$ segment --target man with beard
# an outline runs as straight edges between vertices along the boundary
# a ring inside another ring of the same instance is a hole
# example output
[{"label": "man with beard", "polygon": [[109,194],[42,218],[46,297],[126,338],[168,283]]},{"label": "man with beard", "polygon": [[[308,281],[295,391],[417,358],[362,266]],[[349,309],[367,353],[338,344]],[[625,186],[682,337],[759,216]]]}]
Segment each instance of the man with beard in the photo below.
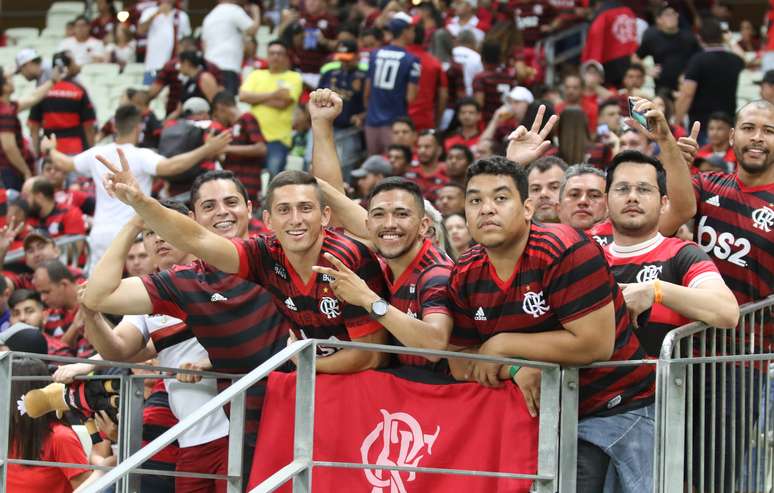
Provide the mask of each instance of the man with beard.
[{"label": "man with beard", "polygon": [[[405,346],[444,350],[453,326],[448,307],[447,290],[448,278],[452,263],[445,253],[434,246],[426,236],[431,221],[425,216],[425,207],[420,188],[406,179],[395,177],[384,179],[376,185],[368,196],[367,211],[342,194],[343,184],[335,143],[332,123],[341,111],[342,103],[341,97],[326,88],[312,93],[309,106],[314,140],[313,168],[316,176],[330,181],[322,183],[322,188],[337,220],[351,233],[369,240],[368,244],[378,252],[383,260],[383,270],[390,289],[390,298],[379,307],[380,311],[372,310],[379,321],[399,343]],[[357,274],[339,262],[334,262],[334,268],[316,267],[315,270],[335,279],[334,292],[343,301],[369,309],[378,297]],[[424,366],[429,364],[426,358],[400,354],[399,359],[404,364]]]},{"label": "man with beard", "polygon": [[529,196],[535,207],[535,222],[554,223],[559,221],[558,210],[560,190],[567,164],[561,158],[550,156],[537,159],[528,166],[527,171],[529,189]]},{"label": "man with beard", "polygon": [[43,177],[34,177],[26,181],[22,191],[28,201],[33,218],[38,220],[36,227],[46,230],[53,239],[64,235],[84,235],[86,231],[82,211],[77,207],[58,204],[55,199],[55,188],[49,180]]},{"label": "man with beard", "polygon": [[450,183],[455,183],[460,185],[464,184],[465,175],[468,167],[474,160],[473,153],[470,148],[463,144],[456,144],[447,149],[446,170]]},{"label": "man with beard", "polygon": [[668,206],[666,194],[666,174],[660,161],[636,151],[626,151],[617,155],[608,171],[606,182],[607,199],[614,241],[604,249],[616,281],[623,287],[624,298],[635,325],[639,325],[638,337],[649,356],[658,356],[665,336],[672,329],[697,320],[722,329],[736,326],[739,314],[738,305],[712,261],[696,244],[672,237],[663,237],[658,230],[659,217]]},{"label": "man with beard", "polygon": [[[131,277],[121,280],[119,275],[92,276],[85,292],[83,301],[87,307],[104,313],[127,314],[164,314],[184,320],[193,334],[205,348],[215,371],[238,374],[248,373],[285,347],[289,328],[287,322],[275,307],[267,290],[259,285],[211,268],[199,260],[190,264],[140,277]],[[212,171],[196,177],[191,190],[191,200],[194,220],[204,227],[226,239],[240,238],[247,239],[252,207],[245,188],[230,171]],[[266,382],[251,387],[247,392],[245,430],[247,448],[244,468],[249,468],[256,439]],[[116,237],[116,242],[124,238],[134,238],[143,230],[132,220]],[[97,267],[119,270],[120,266],[108,261]],[[230,385],[230,380],[219,380],[218,385],[220,390]]]},{"label": "man with beard", "polygon": [[577,229],[587,230],[604,220],[607,216],[607,206],[605,200],[605,173],[593,166],[582,164],[577,164],[567,168],[562,185],[560,186],[558,215],[561,223],[569,225]]},{"label": "man with beard", "polygon": [[412,181],[418,185],[422,191],[424,197],[432,202],[436,201],[437,195],[437,191],[449,181],[446,171],[446,165],[439,161],[442,151],[442,146],[435,131],[433,130],[427,130],[420,133],[417,143],[417,155],[418,163],[410,167],[404,175],[408,180]]}]

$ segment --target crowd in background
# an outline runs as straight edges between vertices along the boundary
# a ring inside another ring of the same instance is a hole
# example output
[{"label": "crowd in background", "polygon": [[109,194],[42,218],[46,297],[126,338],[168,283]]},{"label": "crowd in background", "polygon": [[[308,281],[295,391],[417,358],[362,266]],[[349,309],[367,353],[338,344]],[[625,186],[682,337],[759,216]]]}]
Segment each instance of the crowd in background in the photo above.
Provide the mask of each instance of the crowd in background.
[{"label": "crowd in background", "polygon": [[[73,19],[52,60],[19,45],[14,67],[4,67],[0,76],[0,346],[22,351],[122,360],[141,355],[161,358],[164,366],[246,373],[285,344],[294,313],[306,311],[288,296],[281,313],[268,301],[289,274],[274,264],[278,278],[261,277],[260,266],[244,259],[247,251],[265,260],[288,246],[268,221],[273,189],[310,184],[287,172],[308,171],[321,180],[326,202],[334,208],[336,235],[345,230],[360,238],[371,232],[347,225],[349,205],[365,207],[373,223],[373,198],[393,186],[422,196],[423,233],[439,266],[471,261],[470,248],[487,248],[485,226],[472,227],[469,181],[481,174],[514,175],[498,155],[524,166],[525,191],[520,200],[532,199],[535,224],[562,223],[584,231],[605,249],[614,274],[630,255],[614,246],[614,230],[625,236],[624,214],[614,217],[615,200],[630,192],[644,200],[649,193],[669,198],[673,210],[654,208],[656,233],[698,243],[697,251],[679,258],[691,266],[676,282],[695,289],[703,281],[714,290],[718,324],[734,325],[736,305],[771,295],[770,264],[759,280],[742,290],[741,273],[721,266],[737,243],[694,219],[681,195],[657,180],[677,172],[668,164],[679,158],[681,172],[693,177],[698,201],[737,212],[748,206],[739,201],[721,204],[707,172],[733,175],[760,152],[769,167],[774,97],[774,37],[766,33],[774,8],[765,19],[739,19],[723,1],[470,0],[405,2],[397,0],[292,0],[285,5],[236,0],[219,0],[199,26],[192,25],[184,4],[176,0],[125,2],[121,14],[108,0],[87,1],[89,13]],[[231,343],[201,339],[192,307],[200,290],[211,303],[226,302],[237,285],[216,276],[191,251],[177,250],[134,214],[143,212],[140,200],[116,192],[125,154],[138,194],[158,198],[167,209],[191,216],[204,228],[239,245],[238,274],[260,280],[245,289],[257,308],[236,331],[278,332],[285,336],[244,345],[253,352],[239,361],[222,353]],[[143,85],[127,90],[113,118],[97,122],[96,111],[79,74],[83,65],[144,63]],[[157,467],[202,467],[203,457],[220,454],[227,445],[227,417],[223,413],[155,460]],[[759,111],[764,112],[765,137],[742,141],[744,122],[737,119],[739,74],[748,69],[761,69]],[[94,447],[90,458],[81,457],[71,435],[47,421],[46,427],[68,452],[58,455],[50,440],[25,448],[17,434],[17,455],[44,456],[103,465],[116,464],[110,447]],[[754,251],[771,249],[774,220],[771,173],[763,168],[764,181],[739,188],[756,196]],[[162,430],[186,414],[163,380],[147,384],[146,420]],[[99,313],[159,313],[164,308],[201,340],[173,356],[160,354],[174,343],[153,332],[171,326],[152,317],[128,320]],[[588,28],[563,42],[582,46],[581,54],[555,68],[556,80],[547,80],[546,38],[584,23]],[[368,256],[337,236],[336,241],[358,252],[358,273],[379,296],[389,298],[391,259],[373,237],[387,281],[369,270]],[[632,161],[657,168],[653,180],[615,186],[611,173]],[[144,307],[134,312],[108,297],[84,304],[84,285],[95,285],[95,268],[100,274],[99,289]],[[644,352],[655,357],[666,329],[659,325],[659,336],[639,336]],[[63,492],[89,481],[88,470],[68,469]],[[703,317],[670,305],[682,318],[659,318],[666,328]],[[87,365],[69,365],[56,371],[60,381],[94,370]],[[263,25],[274,33],[261,59],[255,36]],[[170,273],[182,265],[194,265],[199,285]],[[635,322],[645,310],[632,309],[643,293],[622,291]],[[14,91],[14,75],[36,83],[29,95]],[[174,491],[174,480],[160,481],[142,491]],[[49,373],[28,360],[19,369],[29,375]],[[431,308],[424,315],[443,312],[458,327],[457,311]],[[264,251],[246,242],[248,236],[267,239]],[[150,102],[164,96],[164,114],[153,112]],[[110,423],[102,416],[103,435],[109,445]],[[70,235],[79,238],[63,247],[57,240]],[[469,318],[481,323],[481,303]],[[118,288],[121,277],[140,283]],[[190,282],[181,295],[175,282]],[[18,251],[22,261],[3,262]],[[451,341],[470,341],[454,331]],[[212,463],[210,472],[222,471],[223,464]],[[205,283],[225,283],[210,292]],[[649,301],[660,303],[659,287]],[[190,491],[183,479],[176,491]],[[149,293],[135,298],[138,285]],[[623,299],[614,287],[611,300]],[[619,325],[615,342],[624,341]],[[362,369],[384,364],[370,361]],[[18,117],[30,108],[26,122]]]}]

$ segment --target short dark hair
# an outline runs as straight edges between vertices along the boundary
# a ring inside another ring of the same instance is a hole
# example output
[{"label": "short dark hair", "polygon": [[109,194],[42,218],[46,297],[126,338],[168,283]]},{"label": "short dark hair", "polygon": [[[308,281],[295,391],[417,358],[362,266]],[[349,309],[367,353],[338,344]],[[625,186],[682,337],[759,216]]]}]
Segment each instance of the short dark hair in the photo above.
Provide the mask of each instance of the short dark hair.
[{"label": "short dark hair", "polygon": [[384,32],[380,29],[375,27],[371,27],[373,28],[366,29],[361,32],[359,37],[362,38],[368,36],[372,36],[378,40],[378,41],[382,41],[384,38]]},{"label": "short dark hair", "polygon": [[443,144],[440,133],[434,129],[425,129],[418,134],[418,138],[423,137],[432,137],[438,147],[439,146],[443,151]]},{"label": "short dark hair", "polygon": [[76,278],[66,265],[62,263],[59,259],[51,259],[43,262],[39,268],[42,268],[46,270],[50,280],[53,282],[60,282],[66,280],[75,283]]},{"label": "short dark hair", "polygon": [[73,24],[77,23],[79,21],[83,21],[88,24],[90,24],[90,20],[84,15],[78,15],[72,20]]},{"label": "short dark hair", "polygon": [[451,146],[447,152],[447,156],[451,150],[459,150],[463,152],[469,165],[474,159],[473,153],[469,147],[463,144],[456,144]]},{"label": "short dark hair", "polygon": [[226,90],[220,90],[213,98],[211,104],[213,108],[218,105],[221,105],[229,107],[233,107],[237,105],[236,99],[234,95],[230,91]]},{"label": "short dark hair", "polygon": [[545,156],[537,159],[528,165],[525,172],[526,176],[529,176],[533,170],[537,169],[541,173],[549,170],[554,167],[559,167],[564,172],[568,169],[568,164],[562,159],[556,156]]},{"label": "short dark hair", "polygon": [[520,196],[522,203],[528,196],[528,184],[527,175],[523,167],[501,156],[492,156],[487,158],[476,160],[468,169],[466,175],[466,190],[468,184],[473,177],[480,175],[488,175],[507,176],[511,178]]},{"label": "short dark hair", "polygon": [[388,148],[388,152],[392,150],[397,150],[403,153],[405,159],[407,163],[411,163],[413,155],[411,149],[407,146],[399,144],[391,144]]},{"label": "short dark hair", "polygon": [[116,130],[118,135],[123,136],[129,134],[139,125],[142,120],[142,116],[140,111],[134,104],[126,104],[117,108],[114,119]]},{"label": "short dark hair", "polygon": [[45,197],[50,200],[54,200],[55,190],[54,186],[49,180],[44,177],[36,177],[33,182],[31,189],[31,193],[34,194],[41,193]]},{"label": "short dark hair", "polygon": [[465,187],[461,184],[457,182],[451,181],[446,183],[439,188],[439,190],[443,188],[449,187],[456,188],[460,190],[464,193],[465,191]]},{"label": "short dark hair", "polygon": [[738,123],[739,117],[740,115],[747,107],[752,106],[756,107],[758,109],[774,111],[774,104],[766,100],[762,99],[751,101],[745,104],[740,108],[737,111],[734,118],[735,124]]},{"label": "short dark hair", "polygon": [[646,155],[638,151],[632,150],[627,150],[617,154],[613,159],[611,165],[607,168],[606,179],[605,192],[608,193],[612,185],[616,168],[623,163],[633,163],[653,166],[656,170],[658,188],[661,196],[665,196],[667,192],[666,183],[666,172],[661,162],[657,158]]},{"label": "short dark hair", "polygon": [[464,97],[457,102],[456,109],[458,111],[464,106],[474,106],[477,112],[481,112],[481,105],[474,98],[470,97]]},{"label": "short dark hair", "polygon": [[604,109],[610,106],[615,106],[619,108],[620,108],[620,104],[618,100],[614,98],[610,98],[602,102],[599,106],[598,111],[598,115],[602,113]]},{"label": "short dark hair", "polygon": [[280,39],[273,39],[273,40],[269,42],[267,46],[267,50],[272,46],[278,45],[285,49],[286,53],[288,52],[288,46],[285,42]]},{"label": "short dark hair", "polygon": [[398,123],[403,123],[409,126],[412,131],[416,133],[416,127],[412,119],[408,117],[398,117],[392,122],[391,127]]},{"label": "short dark hair", "polygon": [[493,65],[499,64],[501,59],[501,47],[500,43],[493,41],[485,41],[481,49],[481,59],[482,63]]},{"label": "short dark hair", "polygon": [[418,206],[420,215],[422,218],[425,214],[425,209],[424,200],[421,189],[417,184],[402,177],[388,177],[379,181],[369,193],[366,199],[370,210],[370,202],[377,194],[392,190],[404,190],[413,196]]},{"label": "short dark hair", "polygon": [[25,216],[29,216],[30,212],[30,208],[29,204],[25,199],[21,197],[17,197],[17,198],[9,202],[7,206],[13,206],[17,207],[22,210]]},{"label": "short dark hair", "polygon": [[725,112],[721,111],[717,111],[710,114],[707,120],[708,124],[712,120],[724,122],[730,127],[734,128],[734,121],[732,117]]},{"label": "short dark hair", "polygon": [[701,27],[699,30],[699,36],[704,43],[711,44],[719,44],[723,42],[723,30],[719,21],[713,17],[705,17],[702,21]]},{"label": "short dark hair", "polygon": [[232,181],[240,194],[243,198],[246,204],[250,201],[245,187],[232,171],[224,170],[212,170],[200,175],[196,177],[191,187],[190,196],[190,200],[191,208],[195,210],[195,205],[199,198],[199,189],[207,182],[218,180],[223,180]]},{"label": "short dark hair", "polygon": [[273,202],[275,190],[282,187],[294,185],[308,185],[314,187],[321,209],[324,205],[324,199],[322,191],[315,177],[308,172],[297,170],[285,170],[276,175],[270,182],[266,194],[266,203],[265,208],[270,211]]},{"label": "short dark hair", "polygon": [[638,71],[642,74],[645,75],[646,71],[643,65],[639,63],[630,63],[626,70],[628,72],[629,70],[633,70]]},{"label": "short dark hair", "polygon": [[174,210],[186,216],[191,212],[187,205],[183,202],[178,200],[168,199],[163,199],[159,201],[162,206],[169,209]]},{"label": "short dark hair", "polygon": [[29,289],[16,289],[11,295],[8,300],[8,304],[9,308],[13,309],[18,304],[28,300],[31,300],[43,307],[44,305],[40,296],[39,292]]},{"label": "short dark hair", "polygon": [[187,62],[195,66],[200,67],[205,64],[203,55],[200,52],[192,50],[186,50],[179,53],[178,58],[180,62]]}]

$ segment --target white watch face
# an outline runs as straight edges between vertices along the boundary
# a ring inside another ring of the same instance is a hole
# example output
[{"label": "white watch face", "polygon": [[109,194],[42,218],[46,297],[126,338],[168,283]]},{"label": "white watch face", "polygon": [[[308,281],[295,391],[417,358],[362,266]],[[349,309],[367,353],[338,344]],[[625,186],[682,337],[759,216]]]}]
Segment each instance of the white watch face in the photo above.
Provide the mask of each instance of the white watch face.
[{"label": "white watch face", "polygon": [[382,316],[386,314],[388,309],[388,303],[384,300],[378,300],[372,304],[372,313],[376,316]]}]

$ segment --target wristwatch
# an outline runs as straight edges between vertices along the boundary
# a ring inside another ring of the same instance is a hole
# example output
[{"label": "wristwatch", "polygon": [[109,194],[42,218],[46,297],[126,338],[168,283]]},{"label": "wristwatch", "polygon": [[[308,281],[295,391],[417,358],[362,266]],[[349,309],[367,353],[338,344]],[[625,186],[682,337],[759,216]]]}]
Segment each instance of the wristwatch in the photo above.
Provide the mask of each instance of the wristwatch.
[{"label": "wristwatch", "polygon": [[385,300],[380,298],[371,304],[370,312],[370,316],[374,319],[378,319],[384,316],[387,312],[389,307],[389,303]]}]

